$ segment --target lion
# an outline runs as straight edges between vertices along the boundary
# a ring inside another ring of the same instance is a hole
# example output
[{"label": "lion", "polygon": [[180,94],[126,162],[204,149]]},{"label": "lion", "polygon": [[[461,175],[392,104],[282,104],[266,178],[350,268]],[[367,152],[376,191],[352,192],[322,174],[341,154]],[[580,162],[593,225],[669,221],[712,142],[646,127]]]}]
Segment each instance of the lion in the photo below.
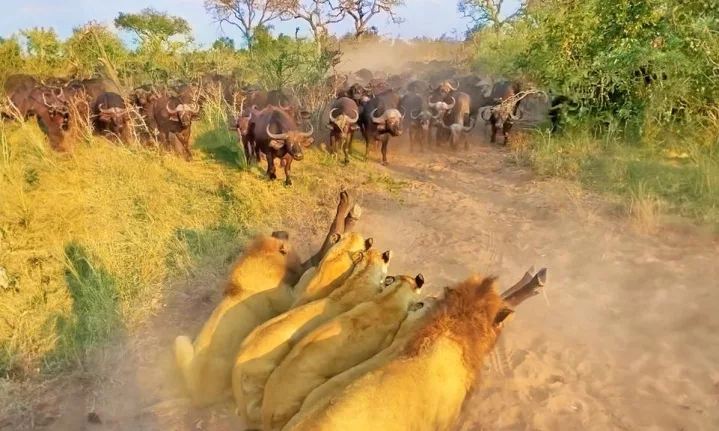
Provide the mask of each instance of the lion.
[{"label": "lion", "polygon": [[309,393],[302,404],[300,411],[294,416],[287,426],[290,427],[300,419],[304,414],[328,402],[330,398],[352,382],[369,372],[387,363],[396,357],[403,349],[416,330],[422,326],[433,307],[438,303],[439,299],[435,297],[426,297],[411,308],[406,319],[402,323],[390,346],[381,351],[371,358],[333,377]]},{"label": "lion", "polygon": [[259,425],[261,418],[261,409],[265,384],[271,373],[290,351],[295,342],[301,339],[308,333],[325,322],[349,310],[357,304],[370,300],[381,291],[391,257],[390,250],[383,253],[370,250],[366,252],[356,252],[353,256],[355,265],[351,275],[342,286],[338,288],[327,297],[293,309],[268,321],[256,328],[243,342],[236,359],[232,374],[232,385],[238,412],[246,421],[249,426]]},{"label": "lion", "polygon": [[260,236],[254,240],[232,268],[223,298],[204,325],[193,343],[188,336],[179,336],[175,339],[174,348],[175,358],[193,402],[200,407],[221,401],[230,395],[231,372],[235,357],[242,341],[253,328],[280,313],[292,300],[292,286],[298,281],[302,263],[299,256],[289,242],[289,235],[285,232],[275,232],[270,236]]},{"label": "lion", "polygon": [[457,421],[465,399],[476,387],[484,356],[493,348],[502,331],[503,326],[513,312],[496,291],[494,277],[475,276],[446,292],[445,298],[430,311],[421,328],[415,330],[399,355],[356,379],[347,386],[293,421],[284,431],[333,431],[339,429],[346,431],[380,430],[387,431],[415,430],[420,431],[451,430]]},{"label": "lion", "polygon": [[299,411],[303,401],[309,393],[332,377],[370,358],[378,352],[389,346],[401,324],[414,304],[418,303],[418,295],[424,282],[424,277],[420,274],[414,278],[406,276],[394,277],[386,290],[371,301],[360,304],[351,310],[320,326],[296,343],[285,359],[272,373],[266,384],[262,409],[262,422],[265,430],[279,430]]},{"label": "lion", "polygon": [[369,250],[373,243],[372,237],[365,240],[359,233],[352,232],[341,234],[334,234],[331,240],[334,244],[326,253],[316,268],[314,275],[306,280],[306,284],[302,286],[297,286],[293,293],[296,299],[290,308],[295,308],[315,300],[324,298],[345,281],[351,272],[353,266],[352,255],[358,251]]}]

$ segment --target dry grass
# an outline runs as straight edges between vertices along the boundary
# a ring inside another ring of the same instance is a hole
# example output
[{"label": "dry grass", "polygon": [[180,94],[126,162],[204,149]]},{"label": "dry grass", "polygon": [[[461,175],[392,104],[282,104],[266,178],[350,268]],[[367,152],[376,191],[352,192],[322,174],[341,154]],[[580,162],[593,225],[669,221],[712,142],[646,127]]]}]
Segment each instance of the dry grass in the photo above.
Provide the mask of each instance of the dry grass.
[{"label": "dry grass", "polygon": [[636,188],[631,194],[631,201],[629,208],[630,226],[636,233],[645,234],[654,234],[658,233],[662,217],[662,203],[660,199],[648,191],[644,183],[639,183]]},{"label": "dry grass", "polygon": [[[354,163],[349,169],[312,150],[302,162],[293,164],[295,185],[286,189],[280,181],[268,182],[262,168],[240,169],[240,163],[221,163],[195,149],[198,160],[191,163],[153,149],[119,146],[101,138],[74,141],[69,155],[51,152],[41,132],[33,123],[0,125],[0,267],[6,271],[9,282],[0,291],[0,375],[17,380],[39,373],[55,373],[81,364],[93,346],[105,343],[123,330],[131,331],[161,306],[170,279],[181,277],[205,264],[226,265],[238,254],[249,235],[289,225],[321,236],[329,206],[334,205],[339,188],[359,186],[369,189],[395,189],[396,184],[378,180],[371,164]],[[194,132],[196,142],[220,139],[234,139],[224,124],[204,119]]]}]

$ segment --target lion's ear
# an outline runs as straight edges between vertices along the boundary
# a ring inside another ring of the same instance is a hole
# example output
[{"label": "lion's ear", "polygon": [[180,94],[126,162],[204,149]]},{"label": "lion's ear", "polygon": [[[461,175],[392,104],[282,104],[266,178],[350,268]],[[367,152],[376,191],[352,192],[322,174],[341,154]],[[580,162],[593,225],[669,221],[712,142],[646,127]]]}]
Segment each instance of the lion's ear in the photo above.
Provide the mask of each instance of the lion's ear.
[{"label": "lion's ear", "polygon": [[421,302],[417,302],[410,305],[408,309],[409,312],[414,312],[419,310],[423,308],[425,305],[423,301],[419,301]]},{"label": "lion's ear", "polygon": [[334,233],[330,238],[330,244],[335,244],[339,242],[341,238],[341,234],[337,233]]},{"label": "lion's ear", "polygon": [[493,326],[497,329],[503,328],[504,324],[510,322],[514,317],[515,312],[511,309],[506,307],[499,310],[499,311],[495,317]]},{"label": "lion's ear", "polygon": [[364,257],[364,252],[360,251],[356,251],[351,257],[353,261],[354,264],[358,264]]},{"label": "lion's ear", "polygon": [[396,278],[393,276],[387,276],[384,281],[384,285],[386,286],[390,286],[392,284],[396,281]]},{"label": "lion's ear", "polygon": [[373,238],[367,238],[365,241],[365,250],[370,250],[373,245]]},{"label": "lion's ear", "polygon": [[392,253],[389,249],[382,254],[382,258],[384,262],[388,264],[390,262],[392,255]]}]

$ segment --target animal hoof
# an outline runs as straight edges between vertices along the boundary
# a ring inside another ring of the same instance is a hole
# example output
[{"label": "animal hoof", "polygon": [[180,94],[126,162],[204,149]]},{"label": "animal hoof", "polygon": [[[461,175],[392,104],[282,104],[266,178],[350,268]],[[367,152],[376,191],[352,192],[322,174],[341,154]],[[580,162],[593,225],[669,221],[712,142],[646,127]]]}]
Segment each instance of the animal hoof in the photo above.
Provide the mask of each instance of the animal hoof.
[{"label": "animal hoof", "polygon": [[387,161],[383,161],[381,163],[383,166],[387,166],[389,163]]},{"label": "animal hoof", "polygon": [[285,186],[287,187],[292,186],[292,181],[289,179],[288,178],[285,182]]}]

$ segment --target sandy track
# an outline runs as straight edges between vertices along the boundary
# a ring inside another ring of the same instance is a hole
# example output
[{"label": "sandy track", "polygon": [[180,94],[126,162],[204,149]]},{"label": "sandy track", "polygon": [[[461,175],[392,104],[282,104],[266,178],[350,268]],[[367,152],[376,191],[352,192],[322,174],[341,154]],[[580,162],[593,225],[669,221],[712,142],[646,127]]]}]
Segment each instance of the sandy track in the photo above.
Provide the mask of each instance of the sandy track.
[{"label": "sandy track", "polygon": [[[499,149],[476,145],[469,153],[434,153],[409,156],[401,144],[391,144],[390,166],[382,169],[408,184],[395,196],[364,195],[361,199],[365,210],[360,228],[365,235],[375,237],[375,248],[396,253],[389,272],[415,274],[422,271],[432,291],[476,272],[500,274],[503,287],[515,282],[531,264],[549,267],[547,301],[539,296],[521,307],[498,349],[505,355],[493,355],[482,377],[484,381],[466,410],[462,430],[719,430],[719,293],[719,264],[717,241],[666,229],[658,238],[633,235],[612,206],[558,182],[535,182],[527,169],[508,166]],[[63,414],[46,429],[221,430],[242,429],[230,404],[201,411],[191,410],[179,400],[169,346],[177,333],[194,333],[212,308],[219,275],[198,273],[185,283],[151,327],[120,349],[109,349],[89,375],[87,385],[72,384],[53,404]],[[103,424],[88,423],[87,411],[96,411]]]}]

